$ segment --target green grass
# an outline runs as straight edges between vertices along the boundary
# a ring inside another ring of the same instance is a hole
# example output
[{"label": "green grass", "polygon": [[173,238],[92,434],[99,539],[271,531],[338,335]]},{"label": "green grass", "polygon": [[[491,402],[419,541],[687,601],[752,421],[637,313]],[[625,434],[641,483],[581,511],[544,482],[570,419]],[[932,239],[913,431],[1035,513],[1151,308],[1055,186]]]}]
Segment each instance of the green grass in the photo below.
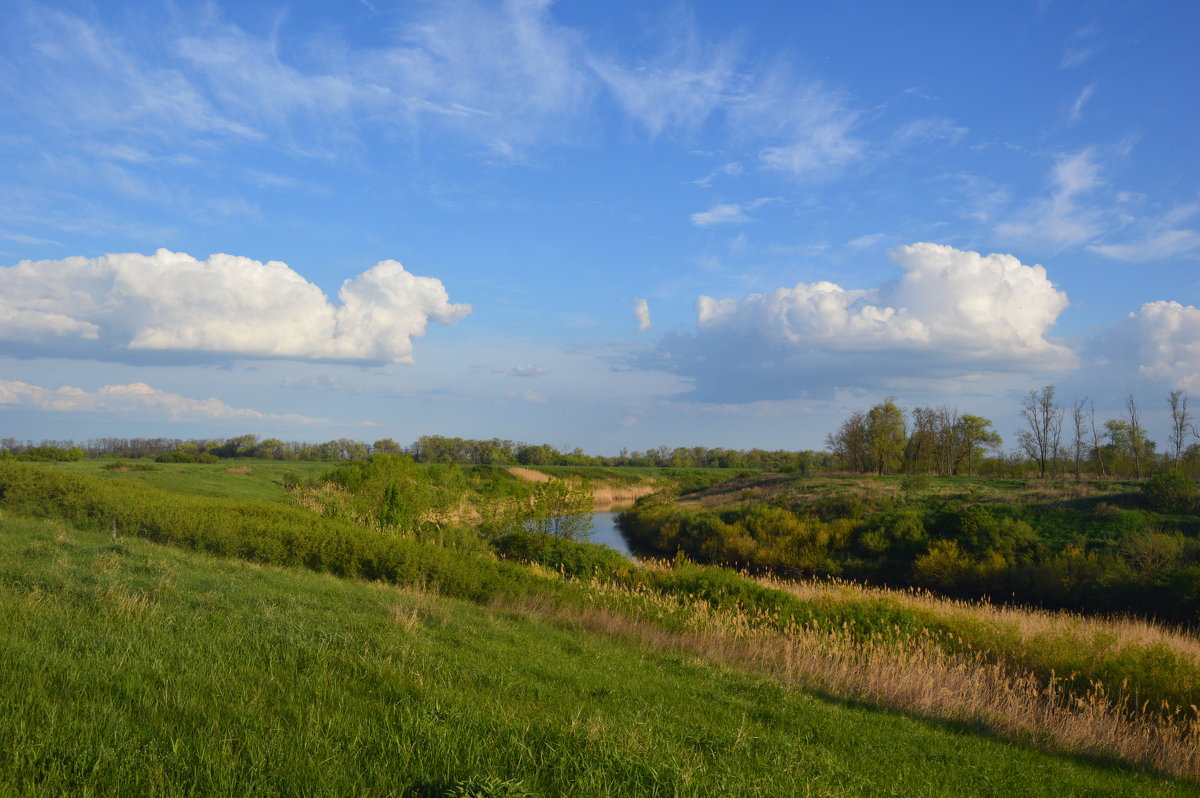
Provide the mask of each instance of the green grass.
[{"label": "green grass", "polygon": [[[322,475],[332,469],[334,464],[329,462],[283,461],[246,458],[236,458],[213,464],[187,464],[155,463],[145,460],[131,461],[105,459],[85,460],[79,462],[53,464],[55,469],[135,481],[165,490],[188,495],[271,502],[286,504],[291,502],[291,497],[282,487],[284,475],[292,472],[305,480]],[[116,470],[110,467],[117,463],[128,463],[134,466],[132,470]],[[152,465],[155,470],[137,470],[139,466]],[[249,469],[248,473],[238,473],[243,469]]]},{"label": "green grass", "polygon": [[0,526],[0,795],[442,795],[489,778],[515,787],[507,793],[545,796],[876,795],[1195,795],[1195,789],[1143,774],[1000,743],[971,731],[817,699],[765,680],[676,656],[661,655],[572,628],[404,589],[211,556],[4,513]]}]

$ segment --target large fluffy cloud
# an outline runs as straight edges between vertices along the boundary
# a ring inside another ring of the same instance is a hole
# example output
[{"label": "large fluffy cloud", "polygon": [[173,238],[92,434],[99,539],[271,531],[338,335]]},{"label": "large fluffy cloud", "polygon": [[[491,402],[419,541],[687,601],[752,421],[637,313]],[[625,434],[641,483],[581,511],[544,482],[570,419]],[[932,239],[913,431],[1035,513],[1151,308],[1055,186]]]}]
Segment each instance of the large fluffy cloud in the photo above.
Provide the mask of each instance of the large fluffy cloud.
[{"label": "large fluffy cloud", "polygon": [[0,348],[16,355],[47,355],[133,360],[169,353],[314,360],[411,363],[412,338],[422,336],[430,319],[450,324],[470,313],[470,305],[450,303],[444,286],[438,279],[413,275],[394,260],[383,261],[340,286],[338,306],[330,302],[320,289],[283,263],[219,254],[200,261],[186,254],[160,249],[152,255],[114,254],[94,258],[74,257],[61,260],[23,261],[11,268],[0,268]]},{"label": "large fluffy cloud", "polygon": [[1149,380],[1167,387],[1200,392],[1200,309],[1171,301],[1158,301],[1145,304],[1121,322],[1108,329],[1089,344],[1089,352],[1095,364],[1106,374],[1111,368],[1113,380]]},{"label": "large fluffy cloud", "polygon": [[299,423],[315,423],[323,420],[295,414],[264,413],[256,410],[230,407],[216,398],[194,399],[157,389],[141,382],[122,385],[105,385],[93,393],[70,385],[52,389],[17,381],[0,380],[0,407],[25,407],[45,411],[80,413],[89,412],[97,413],[136,414],[141,417],[164,418],[173,421],[239,419],[261,421],[279,421]]},{"label": "large fluffy cloud", "polygon": [[920,243],[892,250],[889,257],[905,272],[900,279],[872,289],[850,289],[824,281],[733,299],[698,298],[696,333],[669,335],[649,362],[694,379],[695,398],[705,401],[745,401],[786,398],[848,386],[878,386],[905,379],[1048,371],[1074,367],[1077,358],[1070,350],[1046,337],[1067,302],[1066,294],[1054,288],[1041,265],[1025,265],[1009,254],[983,255],[936,244]]}]

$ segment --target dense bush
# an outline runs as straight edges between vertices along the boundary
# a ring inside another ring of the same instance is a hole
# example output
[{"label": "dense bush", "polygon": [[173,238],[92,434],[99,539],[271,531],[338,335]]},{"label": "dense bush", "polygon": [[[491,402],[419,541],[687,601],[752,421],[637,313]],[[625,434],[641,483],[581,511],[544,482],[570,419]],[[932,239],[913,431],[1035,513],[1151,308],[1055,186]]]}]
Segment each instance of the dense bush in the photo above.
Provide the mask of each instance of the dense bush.
[{"label": "dense bush", "polygon": [[553,535],[520,530],[507,533],[494,540],[493,544],[498,553],[508,558],[539,564],[575,577],[627,575],[633,565],[628,558],[608,546]]},{"label": "dense bush", "polygon": [[1197,484],[1194,480],[1177,470],[1169,470],[1156,475],[1145,483],[1142,489],[1146,500],[1151,508],[1160,512],[1169,512],[1186,511],[1194,504],[1197,493]]}]

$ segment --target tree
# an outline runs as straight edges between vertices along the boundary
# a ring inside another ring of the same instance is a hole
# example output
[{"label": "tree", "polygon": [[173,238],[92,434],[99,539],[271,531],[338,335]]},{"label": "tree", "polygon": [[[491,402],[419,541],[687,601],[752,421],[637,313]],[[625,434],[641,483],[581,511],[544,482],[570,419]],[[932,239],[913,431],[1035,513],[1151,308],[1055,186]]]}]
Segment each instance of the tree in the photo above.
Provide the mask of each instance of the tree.
[{"label": "tree", "polygon": [[1185,443],[1189,434],[1194,437],[1200,438],[1200,432],[1193,423],[1188,407],[1189,398],[1186,392],[1177,389],[1170,392],[1168,400],[1171,412],[1171,426],[1168,440],[1172,449],[1173,465],[1178,468],[1183,452]]},{"label": "tree", "polygon": [[546,482],[535,484],[533,488],[534,497],[533,518],[525,525],[529,531],[578,541],[587,540],[593,532],[593,496],[587,484],[575,488],[564,480],[552,479]]},{"label": "tree", "polygon": [[1040,391],[1031,389],[1022,403],[1022,416],[1026,426],[1018,434],[1018,440],[1025,453],[1038,464],[1040,478],[1045,478],[1047,466],[1059,449],[1063,416],[1063,410],[1054,402],[1055,390],[1054,385],[1046,385]]},{"label": "tree", "polygon": [[840,462],[841,466],[847,470],[855,472],[867,471],[869,462],[867,422],[866,414],[856,411],[844,422],[836,433],[828,434],[826,443],[831,452]]},{"label": "tree", "polygon": [[954,426],[955,437],[958,443],[958,449],[955,461],[955,474],[959,463],[966,459],[968,475],[973,475],[973,464],[978,453],[983,448],[989,448],[996,449],[1002,445],[1001,436],[992,428],[992,421],[982,417],[964,413],[957,421]]},{"label": "tree", "polygon": [[1077,480],[1081,478],[1081,464],[1086,446],[1086,431],[1084,411],[1084,405],[1088,401],[1086,397],[1084,399],[1078,400],[1072,406],[1071,416],[1073,429],[1072,448],[1074,468],[1074,475]]},{"label": "tree", "polygon": [[888,397],[885,401],[872,407],[867,416],[868,448],[872,470],[881,475],[897,470],[901,464],[906,442],[906,426],[903,412],[895,403],[894,397]]},{"label": "tree", "polygon": [[1101,449],[1100,438],[1097,431],[1095,414],[1094,403],[1089,401],[1089,415],[1091,434],[1091,442],[1094,455],[1101,477],[1107,477],[1107,472]]},{"label": "tree", "polygon": [[1131,391],[1127,396],[1125,401],[1126,415],[1129,425],[1129,442],[1130,452],[1133,462],[1135,479],[1141,479],[1141,466],[1145,440],[1140,423],[1140,410],[1136,403],[1134,395]]},{"label": "tree", "polygon": [[911,433],[907,442],[904,455],[905,469],[910,473],[930,473],[935,466],[935,457],[937,440],[936,411],[932,408],[918,407],[909,412],[912,418]]}]

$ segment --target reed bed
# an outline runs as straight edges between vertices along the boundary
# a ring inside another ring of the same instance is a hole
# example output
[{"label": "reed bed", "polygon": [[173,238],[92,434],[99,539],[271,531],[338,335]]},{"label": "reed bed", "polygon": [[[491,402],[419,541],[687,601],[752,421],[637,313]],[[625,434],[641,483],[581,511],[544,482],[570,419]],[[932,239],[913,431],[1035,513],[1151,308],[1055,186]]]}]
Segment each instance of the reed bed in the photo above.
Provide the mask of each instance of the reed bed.
[{"label": "reed bed", "polygon": [[1192,781],[1200,781],[1200,710],[1195,706],[1175,707],[1134,703],[1131,695],[1097,681],[1081,693],[1072,680],[1055,674],[1046,680],[1034,672],[995,660],[982,650],[947,651],[936,631],[895,629],[864,636],[847,624],[835,625],[816,622],[775,628],[763,613],[722,610],[692,599],[609,582],[594,581],[587,584],[591,607],[570,607],[532,599],[497,605],[647,644],[660,651],[692,655],[765,674],[793,686],[845,700],[860,701],[921,717],[969,725],[1000,737],[1056,752],[1110,759]]},{"label": "reed bed", "polygon": [[813,580],[797,581],[757,577],[759,584],[789,593],[801,601],[829,608],[873,603],[913,613],[927,628],[940,630],[939,644],[947,651],[973,654],[989,661],[1036,674],[1047,687],[1053,680],[1059,688],[1082,696],[1098,684],[1117,689],[1117,694],[1135,704],[1143,704],[1159,714],[1173,714],[1200,703],[1200,638],[1187,630],[1132,616],[1098,616],[996,604],[986,601],[949,599],[918,589],[896,590],[870,587],[838,580]]}]

